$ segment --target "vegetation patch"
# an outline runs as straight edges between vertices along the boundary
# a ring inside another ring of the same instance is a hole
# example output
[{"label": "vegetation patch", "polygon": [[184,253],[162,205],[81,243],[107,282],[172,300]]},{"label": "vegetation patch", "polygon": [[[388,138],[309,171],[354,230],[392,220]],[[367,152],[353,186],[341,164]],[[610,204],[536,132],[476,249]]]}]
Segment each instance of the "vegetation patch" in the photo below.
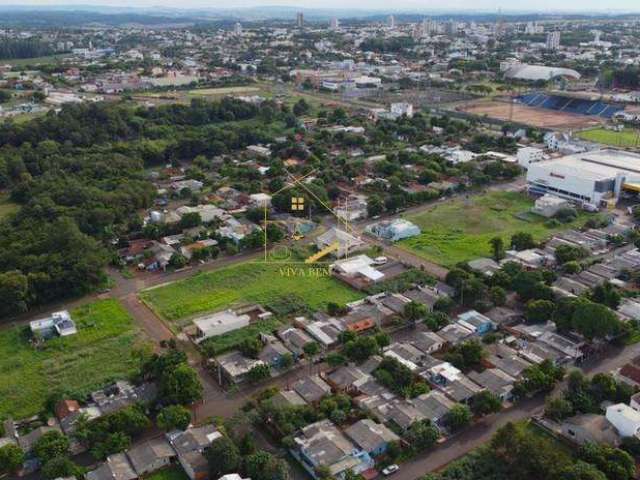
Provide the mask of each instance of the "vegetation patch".
[{"label": "vegetation patch", "polygon": [[417,224],[423,230],[420,235],[399,242],[399,246],[427,259],[445,266],[453,266],[457,263],[491,255],[489,241],[497,235],[502,237],[507,246],[512,234],[519,232],[529,232],[538,242],[561,230],[582,226],[588,214],[580,212],[575,221],[551,228],[546,225],[544,217],[528,217],[528,221],[524,221],[518,216],[530,209],[534,203],[525,194],[514,192],[490,192],[483,194],[453,199],[443,202],[424,212],[408,216],[407,219]]},{"label": "vegetation patch", "polygon": [[50,339],[37,349],[29,342],[30,333],[27,327],[14,327],[0,332],[0,417],[9,416],[20,418],[36,414],[44,408],[47,399],[53,394],[63,392],[76,396],[83,396],[113,380],[129,377],[138,371],[138,361],[132,357],[132,350],[144,340],[123,306],[114,299],[97,301],[70,311],[78,329],[78,334],[67,337]]},{"label": "vegetation patch", "polygon": [[625,129],[620,132],[603,128],[597,128],[578,132],[577,136],[585,140],[614,146],[627,147],[636,147],[640,145],[640,131],[635,129]]},{"label": "vegetation patch", "polygon": [[294,296],[302,301],[307,308],[314,310],[325,308],[331,302],[342,305],[364,296],[332,277],[308,275],[287,275],[282,272],[287,269],[287,264],[263,264],[255,262],[247,262],[206,273],[202,273],[181,281],[141,292],[141,298],[165,319],[172,321],[182,320],[204,312],[219,310],[241,303],[259,303],[268,308],[272,305],[281,306],[285,297]]}]

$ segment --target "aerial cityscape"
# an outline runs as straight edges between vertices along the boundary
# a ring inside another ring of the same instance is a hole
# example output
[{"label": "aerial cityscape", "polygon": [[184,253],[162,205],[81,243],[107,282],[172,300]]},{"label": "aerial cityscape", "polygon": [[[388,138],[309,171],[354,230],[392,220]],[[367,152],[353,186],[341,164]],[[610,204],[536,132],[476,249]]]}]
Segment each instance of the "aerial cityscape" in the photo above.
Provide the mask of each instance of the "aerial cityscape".
[{"label": "aerial cityscape", "polygon": [[500,5],[459,1],[447,6],[357,1],[352,4],[246,2],[210,5],[194,0],[182,4],[144,1],[130,5],[40,2],[0,6],[0,479],[91,480],[611,480],[640,479],[640,9],[634,2]]}]

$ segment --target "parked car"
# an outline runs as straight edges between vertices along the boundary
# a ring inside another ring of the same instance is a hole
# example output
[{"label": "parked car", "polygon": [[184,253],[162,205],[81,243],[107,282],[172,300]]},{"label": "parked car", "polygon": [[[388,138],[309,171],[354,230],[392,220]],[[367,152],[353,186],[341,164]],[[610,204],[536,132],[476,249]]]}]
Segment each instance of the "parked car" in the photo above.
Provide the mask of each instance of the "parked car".
[{"label": "parked car", "polygon": [[382,470],[383,475],[385,476],[389,476],[395,473],[399,470],[400,467],[396,464],[392,464]]},{"label": "parked car", "polygon": [[387,263],[388,262],[388,258],[385,256],[379,256],[374,259],[374,264],[377,265],[383,265]]}]

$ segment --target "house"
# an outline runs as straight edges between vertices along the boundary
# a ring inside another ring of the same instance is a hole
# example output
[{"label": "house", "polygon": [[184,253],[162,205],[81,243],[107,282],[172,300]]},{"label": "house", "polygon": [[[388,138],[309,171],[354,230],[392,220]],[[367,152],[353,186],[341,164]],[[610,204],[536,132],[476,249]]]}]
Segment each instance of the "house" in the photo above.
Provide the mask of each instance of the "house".
[{"label": "house", "polygon": [[417,287],[410,290],[403,292],[402,295],[410,300],[423,305],[426,306],[429,311],[433,311],[433,309],[437,302],[441,297],[438,292],[433,289],[429,287]]},{"label": "house", "polygon": [[108,414],[139,402],[143,404],[149,404],[156,398],[157,392],[157,384],[149,382],[136,386],[127,381],[120,380],[111,384],[100,390],[92,392],[90,396],[93,402],[99,409],[102,414]]},{"label": "house", "polygon": [[312,376],[305,377],[295,382],[292,388],[297,393],[308,403],[315,403],[325,396],[331,394],[331,387],[318,375],[314,375]]},{"label": "house", "polygon": [[480,372],[472,371],[468,373],[468,377],[475,383],[491,392],[503,401],[509,401],[512,397],[511,392],[516,379],[499,369],[495,368],[488,368]]},{"label": "house", "polygon": [[414,423],[425,419],[424,415],[412,404],[404,400],[395,400],[388,403],[384,403],[376,408],[377,412],[374,412],[381,421],[391,422],[404,431],[410,428]]},{"label": "house", "polygon": [[49,339],[58,336],[63,337],[76,334],[77,331],[75,323],[71,318],[70,313],[66,310],[52,313],[50,317],[36,320],[30,322],[30,330],[35,337],[45,339]]},{"label": "house", "polygon": [[422,364],[422,362],[425,356],[425,352],[408,343],[401,343],[397,342],[385,347],[383,355],[386,357],[393,358],[413,372],[417,371]]},{"label": "house", "polygon": [[293,455],[314,479],[318,479],[317,472],[318,467],[327,467],[331,476],[338,478],[344,478],[345,473],[350,470],[357,475],[374,466],[374,462],[368,453],[360,449],[354,444],[328,420],[322,420],[303,428],[294,438],[294,447],[290,450]]},{"label": "house", "polygon": [[618,433],[621,437],[635,437],[640,438],[640,413],[624,403],[620,403],[607,407],[606,412],[606,418],[615,428]]},{"label": "house", "polygon": [[166,438],[160,437],[135,445],[125,453],[138,476],[142,476],[153,472],[169,465],[178,456]]},{"label": "house", "polygon": [[446,417],[449,412],[455,405],[455,403],[449,399],[441,392],[437,390],[433,390],[411,400],[412,405],[427,419],[434,425],[443,430]]},{"label": "house", "polygon": [[238,314],[234,311],[230,309],[195,318],[192,322],[195,327],[195,332],[194,339],[198,343],[208,338],[216,336],[248,326],[251,320],[248,314]]},{"label": "house", "polygon": [[315,341],[315,340],[302,330],[294,327],[285,327],[277,332],[279,337],[283,342],[285,346],[293,353],[294,357],[299,358],[304,356],[304,346]]},{"label": "house", "polygon": [[265,364],[262,360],[249,358],[245,357],[240,351],[233,351],[219,356],[214,359],[218,367],[218,380],[221,384],[225,381],[234,384],[239,384],[246,380],[248,373],[254,368]]},{"label": "house", "polygon": [[178,180],[171,183],[171,188],[178,193],[182,193],[185,189],[192,192],[199,192],[205,184],[200,181],[193,179],[186,179],[184,180]]},{"label": "house", "polygon": [[211,444],[222,436],[213,425],[208,424],[198,427],[190,427],[185,431],[175,431],[167,433],[167,438],[177,454],[178,460],[190,480],[204,480],[208,478],[209,468],[208,462],[203,453]]},{"label": "house", "polygon": [[345,435],[354,442],[357,447],[366,452],[372,457],[376,457],[385,453],[389,443],[400,441],[400,437],[385,426],[377,423],[368,418],[360,420],[344,430]]},{"label": "house", "polygon": [[320,344],[323,348],[328,349],[338,343],[340,334],[344,329],[343,324],[333,317],[321,320],[317,320],[310,322],[306,321],[301,323],[305,331]]},{"label": "house", "polygon": [[563,436],[578,445],[583,445],[588,443],[599,444],[604,444],[612,446],[617,446],[620,442],[620,438],[613,425],[609,422],[605,416],[597,414],[581,414],[565,419],[562,423],[560,427]]},{"label": "house", "polygon": [[317,237],[315,243],[318,250],[322,251],[331,247],[336,243],[338,247],[328,252],[328,253],[337,258],[342,258],[362,248],[365,244],[361,239],[343,230],[333,227]]},{"label": "house", "polygon": [[325,378],[328,384],[336,391],[347,393],[357,393],[359,384],[364,382],[370,378],[368,374],[364,372],[358,367],[347,365],[348,366],[343,366],[325,375]]},{"label": "house", "polygon": [[456,380],[450,382],[442,388],[442,391],[450,398],[456,402],[461,403],[469,403],[474,396],[486,389],[475,383],[469,378],[461,374]]},{"label": "house", "polygon": [[457,324],[469,330],[474,334],[480,336],[496,329],[496,325],[488,317],[474,310],[470,310],[457,316]]},{"label": "house", "polygon": [[366,255],[357,255],[357,256],[337,261],[331,265],[331,271],[335,276],[358,289],[363,289],[367,286],[382,280],[385,275],[381,271],[374,267],[375,261]]},{"label": "house", "polygon": [[271,404],[276,407],[292,407],[303,406],[307,404],[303,397],[298,394],[295,390],[281,390],[268,399]]},{"label": "house", "polygon": [[448,344],[452,345],[456,345],[463,342],[473,335],[474,331],[465,327],[458,323],[453,323],[446,326],[440,330],[436,332],[438,336],[445,340]]},{"label": "house", "polygon": [[519,378],[523,371],[531,366],[533,364],[518,355],[519,352],[503,344],[494,344],[487,347],[488,354],[484,361],[488,366],[497,368],[514,378]]},{"label": "house", "polygon": [[104,463],[94,470],[86,473],[85,476],[86,480],[133,480],[138,478],[138,476],[131,465],[127,457],[124,453],[119,453],[108,456]]},{"label": "house", "polygon": [[421,234],[419,227],[408,220],[399,218],[391,221],[383,221],[367,226],[367,231],[382,239],[395,242],[407,238]]},{"label": "house", "polygon": [[419,350],[426,354],[431,354],[441,349],[446,345],[446,341],[436,333],[429,331],[423,331],[415,334],[413,339],[411,343]]},{"label": "house", "polygon": [[492,276],[494,273],[500,269],[500,265],[492,259],[488,258],[481,258],[473,260],[467,262],[467,264],[471,270],[478,273],[488,277]]},{"label": "house", "polygon": [[221,476],[218,480],[252,480],[249,478],[245,478],[243,479],[239,474],[235,473],[232,473]]},{"label": "house", "polygon": [[282,368],[285,362],[284,358],[293,354],[287,349],[283,343],[276,338],[270,335],[264,335],[263,333],[262,337],[264,345],[257,358],[272,368]]}]

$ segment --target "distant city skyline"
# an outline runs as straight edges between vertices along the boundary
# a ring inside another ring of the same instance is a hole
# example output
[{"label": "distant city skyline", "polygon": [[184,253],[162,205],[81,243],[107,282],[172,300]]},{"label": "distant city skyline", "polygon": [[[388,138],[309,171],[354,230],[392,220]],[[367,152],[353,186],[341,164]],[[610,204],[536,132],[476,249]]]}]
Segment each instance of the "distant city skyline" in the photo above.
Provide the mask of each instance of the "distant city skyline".
[{"label": "distant city skyline", "polygon": [[640,12],[640,3],[636,0],[611,0],[605,3],[600,0],[567,0],[559,4],[556,0],[511,0],[507,2],[503,0],[450,0],[445,3],[432,1],[398,0],[391,7],[387,0],[354,0],[346,7],[342,0],[233,0],[232,2],[216,0],[183,0],[177,8],[174,0],[136,0],[132,2],[124,0],[23,0],[19,2],[15,0],[0,0],[0,6],[44,6],[48,7],[63,6],[92,6],[142,8],[158,7],[178,9],[226,9],[256,7],[280,7],[320,9],[336,9],[336,15],[342,10],[360,10],[374,13],[387,12],[397,12],[418,13],[431,11],[442,12],[452,11],[485,12],[496,12],[500,9],[505,12],[552,13],[552,12],[567,13]]}]

